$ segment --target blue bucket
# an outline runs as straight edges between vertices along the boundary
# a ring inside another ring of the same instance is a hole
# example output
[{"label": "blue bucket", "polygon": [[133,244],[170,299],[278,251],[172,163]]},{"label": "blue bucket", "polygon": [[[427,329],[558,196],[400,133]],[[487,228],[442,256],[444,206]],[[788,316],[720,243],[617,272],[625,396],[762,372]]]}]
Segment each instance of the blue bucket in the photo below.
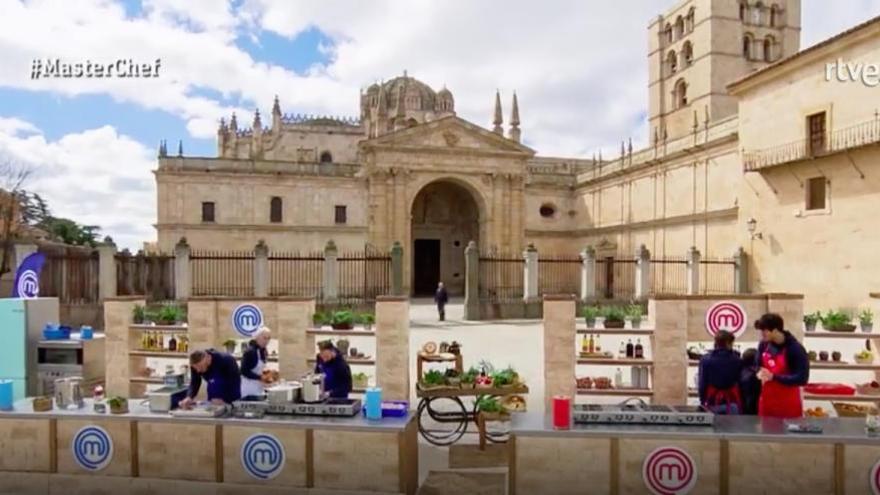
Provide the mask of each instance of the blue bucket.
[{"label": "blue bucket", "polygon": [[0,410],[5,411],[9,411],[13,410],[13,382],[10,380],[0,380]]},{"label": "blue bucket", "polygon": [[93,330],[91,326],[82,325],[80,331],[80,339],[85,340],[89,340],[93,338]]},{"label": "blue bucket", "polygon": [[367,419],[374,420],[378,420],[382,418],[382,389],[378,387],[373,387],[366,389],[365,400],[365,411]]}]

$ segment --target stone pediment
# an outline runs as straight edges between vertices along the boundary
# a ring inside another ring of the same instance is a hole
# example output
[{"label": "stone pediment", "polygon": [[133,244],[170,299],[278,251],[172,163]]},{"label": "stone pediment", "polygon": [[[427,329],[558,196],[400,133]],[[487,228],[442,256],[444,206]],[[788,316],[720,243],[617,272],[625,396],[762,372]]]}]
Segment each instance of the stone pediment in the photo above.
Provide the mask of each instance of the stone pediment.
[{"label": "stone pediment", "polygon": [[389,133],[379,137],[363,141],[360,146],[367,148],[384,147],[413,149],[422,148],[428,150],[452,150],[515,153],[531,156],[536,152],[530,148],[480,127],[455,116],[450,116],[434,121]]}]

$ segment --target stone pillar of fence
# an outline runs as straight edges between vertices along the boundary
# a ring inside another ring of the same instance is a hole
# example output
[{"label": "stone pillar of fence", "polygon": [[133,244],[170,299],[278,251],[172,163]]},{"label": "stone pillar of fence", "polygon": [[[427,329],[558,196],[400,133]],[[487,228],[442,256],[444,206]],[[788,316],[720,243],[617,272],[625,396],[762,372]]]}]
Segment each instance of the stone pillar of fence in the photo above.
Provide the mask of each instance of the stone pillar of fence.
[{"label": "stone pillar of fence", "polygon": [[316,300],[312,298],[289,297],[278,299],[277,304],[277,329],[272,329],[278,342],[279,362],[279,371],[282,378],[289,380],[297,380],[313,368],[307,360],[315,357],[316,350],[307,337],[307,332],[312,326],[313,315],[315,311]]},{"label": "stone pillar of fence", "polygon": [[403,275],[404,271],[403,262],[403,249],[399,241],[395,241],[391,249],[391,295],[399,296],[404,295],[403,282]]},{"label": "stone pillar of fence", "polygon": [[543,403],[547,408],[552,402],[552,397],[556,395],[566,395],[574,399],[576,391],[576,354],[571,350],[576,340],[576,328],[575,319],[576,305],[573,295],[545,295],[543,301],[544,375],[544,399]]},{"label": "stone pillar of fence", "polygon": [[640,300],[647,298],[650,290],[650,252],[643,243],[637,250],[636,255],[635,286],[635,299]]},{"label": "stone pillar of fence", "polygon": [[137,340],[142,336],[140,332],[131,331],[132,317],[133,310],[136,305],[144,306],[146,302],[143,296],[131,296],[127,297],[109,297],[103,301],[103,327],[105,334],[104,354],[105,368],[105,389],[108,397],[116,396],[129,397],[133,388],[137,389],[140,387],[131,387],[132,370],[138,370],[146,365],[146,358],[142,357],[133,358],[129,355],[131,350],[140,347]]},{"label": "stone pillar of fence", "polygon": [[191,250],[184,236],[175,246],[174,253],[175,297],[179,300],[187,300],[191,295],[191,288],[192,284],[190,266],[190,256]]},{"label": "stone pillar of fence", "polygon": [[538,253],[534,245],[530,244],[523,253],[523,257],[525,261],[523,274],[524,278],[523,289],[523,299],[526,303],[534,301],[538,298],[539,286],[538,270],[539,266]]},{"label": "stone pillar of fence", "polygon": [[255,297],[268,297],[269,293],[270,278],[268,262],[269,249],[264,240],[260,240],[255,247],[254,252],[253,283]]},{"label": "stone pillar of fence", "polygon": [[738,294],[743,294],[748,293],[748,258],[743,248],[740,246],[734,254],[734,292]]},{"label": "stone pillar of fence", "polygon": [[579,254],[582,261],[581,270],[580,293],[580,300],[586,301],[595,299],[596,293],[595,277],[596,263],[596,254],[593,246],[588,246]]},{"label": "stone pillar of fence", "polygon": [[465,260],[466,264],[465,271],[465,292],[464,319],[469,321],[480,320],[479,287],[479,249],[474,241],[470,241],[465,250]]},{"label": "stone pillar of fence", "polygon": [[378,296],[376,303],[376,384],[383,389],[383,399],[392,400],[410,400],[410,371],[409,299],[404,296]]},{"label": "stone pillar of fence", "polygon": [[330,304],[335,303],[338,299],[338,251],[334,241],[330,239],[324,249],[323,278],[323,301]]},{"label": "stone pillar of fence", "polygon": [[99,299],[102,301],[108,298],[117,296],[117,275],[115,258],[117,249],[114,243],[112,241],[101,244],[97,247],[99,258],[98,273]]},{"label": "stone pillar of fence", "polygon": [[28,243],[23,243],[14,245],[15,265],[15,270],[17,270],[26,257],[38,250],[38,246],[36,244]]},{"label": "stone pillar of fence", "polygon": [[701,253],[694,245],[688,250],[687,271],[687,295],[697,295],[700,291],[700,275]]}]

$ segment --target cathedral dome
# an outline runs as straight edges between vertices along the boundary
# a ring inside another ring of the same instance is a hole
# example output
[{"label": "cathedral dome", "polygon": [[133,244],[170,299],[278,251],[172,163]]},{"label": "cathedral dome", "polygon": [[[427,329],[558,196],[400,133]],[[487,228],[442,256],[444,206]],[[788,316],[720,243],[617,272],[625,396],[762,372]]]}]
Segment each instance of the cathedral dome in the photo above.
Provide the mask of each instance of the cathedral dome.
[{"label": "cathedral dome", "polygon": [[398,105],[402,102],[404,111],[433,111],[435,107],[435,102],[437,98],[437,93],[426,84],[414,78],[410,77],[405,74],[388,81],[383,84],[383,89],[386,96],[386,101],[389,108],[397,109]]}]

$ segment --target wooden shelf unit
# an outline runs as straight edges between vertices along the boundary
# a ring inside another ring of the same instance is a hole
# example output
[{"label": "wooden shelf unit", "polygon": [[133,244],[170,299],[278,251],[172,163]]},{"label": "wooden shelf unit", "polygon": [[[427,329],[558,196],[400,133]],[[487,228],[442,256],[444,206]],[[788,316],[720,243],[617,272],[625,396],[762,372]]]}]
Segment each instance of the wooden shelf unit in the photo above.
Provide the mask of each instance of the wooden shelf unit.
[{"label": "wooden shelf unit", "polygon": [[338,336],[352,336],[375,337],[376,334],[374,330],[359,330],[355,329],[349,330],[339,330],[315,329],[313,328],[306,331],[307,335],[315,335]]},{"label": "wooden shelf unit", "polygon": [[819,338],[838,339],[857,339],[861,340],[872,339],[880,339],[880,333],[853,331],[855,332],[841,332],[819,331],[812,331],[810,332],[804,332],[804,338],[807,339]]},{"label": "wooden shelf unit", "polygon": [[594,329],[578,328],[576,332],[579,335],[587,335],[591,334],[598,335],[624,335],[651,336],[655,333],[653,329],[626,329],[628,328],[620,329]]},{"label": "wooden shelf unit", "polygon": [[653,360],[641,359],[634,359],[636,358],[629,359],[607,358],[577,358],[577,365],[617,366],[653,366]]},{"label": "wooden shelf unit", "polygon": [[626,388],[612,389],[583,389],[579,388],[577,391],[577,395],[599,396],[614,396],[637,397],[649,397],[653,396],[653,391],[650,389],[630,389]]}]

